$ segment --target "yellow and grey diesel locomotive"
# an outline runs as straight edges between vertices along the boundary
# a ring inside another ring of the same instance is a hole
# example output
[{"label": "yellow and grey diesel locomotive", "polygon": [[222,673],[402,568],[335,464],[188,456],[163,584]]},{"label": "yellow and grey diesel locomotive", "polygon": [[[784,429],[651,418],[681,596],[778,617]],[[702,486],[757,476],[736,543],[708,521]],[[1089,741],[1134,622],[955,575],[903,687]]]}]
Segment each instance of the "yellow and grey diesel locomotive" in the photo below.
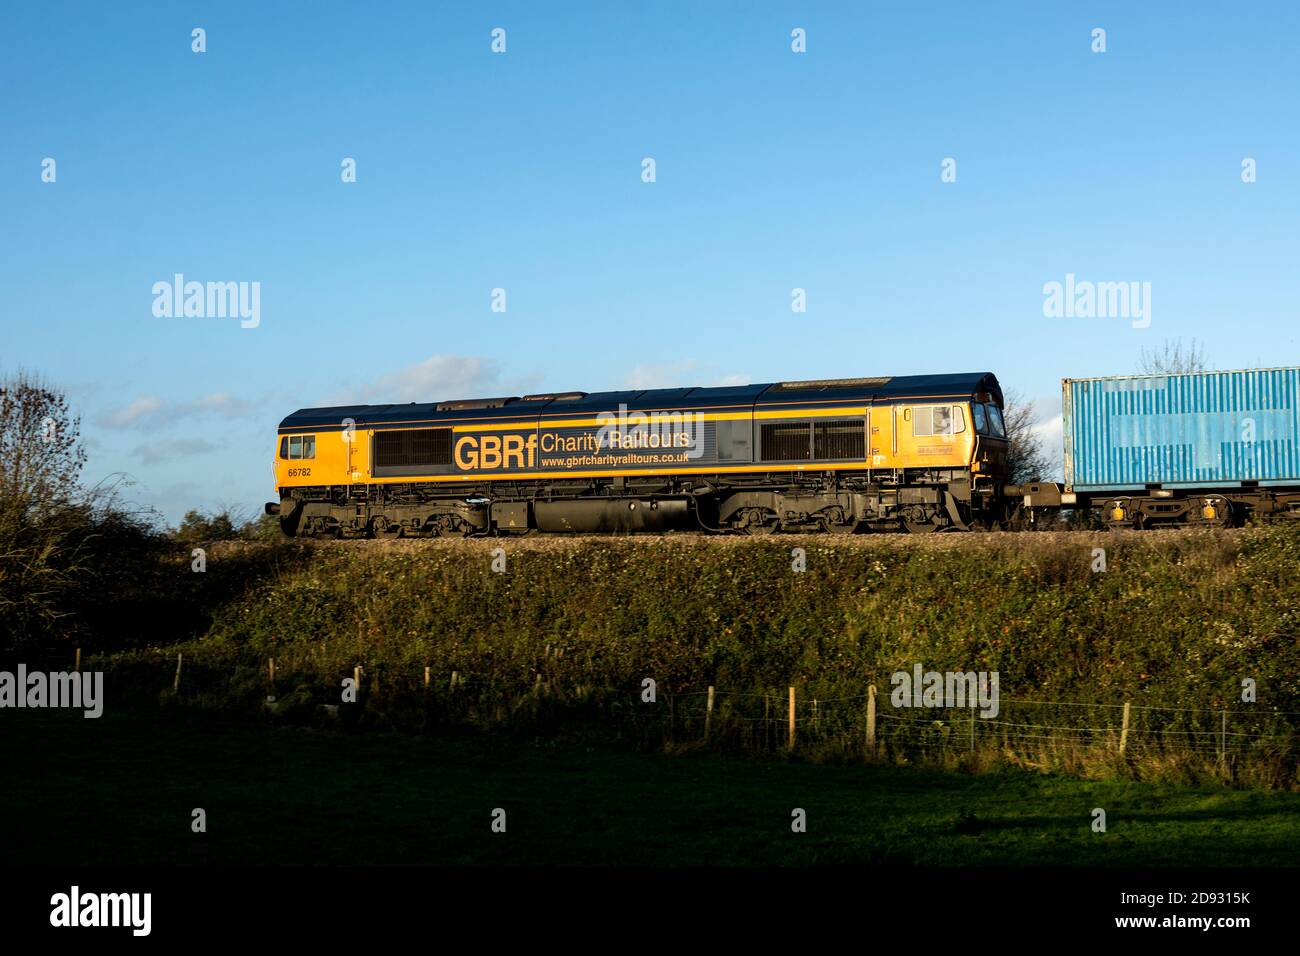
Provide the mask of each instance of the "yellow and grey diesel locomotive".
[{"label": "yellow and grey diesel locomotive", "polygon": [[991,525],[999,521],[1007,448],[1001,388],[991,372],[594,393],[570,392],[420,404],[310,408],[291,413],[279,426],[276,465],[278,501],[266,505],[288,535],[338,537],[458,536],[544,532],[624,532],[684,530],[761,534],[780,530],[925,531]]}]

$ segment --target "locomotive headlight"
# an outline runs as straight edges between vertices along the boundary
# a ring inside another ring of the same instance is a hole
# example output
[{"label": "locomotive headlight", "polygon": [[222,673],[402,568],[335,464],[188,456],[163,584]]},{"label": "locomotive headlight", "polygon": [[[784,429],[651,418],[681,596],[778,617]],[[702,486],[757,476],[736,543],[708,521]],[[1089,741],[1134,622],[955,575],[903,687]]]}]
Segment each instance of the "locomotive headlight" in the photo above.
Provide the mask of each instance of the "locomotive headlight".
[{"label": "locomotive headlight", "polygon": [[1125,510],[1122,506],[1116,505],[1111,511],[1111,519],[1115,521],[1121,521],[1125,520],[1126,516]]}]

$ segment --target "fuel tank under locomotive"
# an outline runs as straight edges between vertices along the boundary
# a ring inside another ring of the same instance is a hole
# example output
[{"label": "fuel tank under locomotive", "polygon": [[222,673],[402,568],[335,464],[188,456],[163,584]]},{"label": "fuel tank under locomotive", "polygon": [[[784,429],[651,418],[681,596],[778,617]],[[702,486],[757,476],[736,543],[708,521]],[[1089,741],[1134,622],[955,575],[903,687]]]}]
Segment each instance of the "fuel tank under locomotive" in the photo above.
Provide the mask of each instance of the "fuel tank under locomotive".
[{"label": "fuel tank under locomotive", "polygon": [[657,498],[653,499],[579,499],[537,500],[532,503],[534,525],[542,532],[598,533],[685,530],[699,530],[687,500],[676,498]]}]

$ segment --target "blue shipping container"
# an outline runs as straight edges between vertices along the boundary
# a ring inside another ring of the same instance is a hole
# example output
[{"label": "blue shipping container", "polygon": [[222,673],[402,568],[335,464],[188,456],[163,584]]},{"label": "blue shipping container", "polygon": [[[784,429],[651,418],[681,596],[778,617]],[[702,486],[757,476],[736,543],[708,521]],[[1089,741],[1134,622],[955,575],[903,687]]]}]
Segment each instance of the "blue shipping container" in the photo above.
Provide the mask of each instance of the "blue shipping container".
[{"label": "blue shipping container", "polygon": [[1229,487],[1247,481],[1268,485],[1300,484],[1300,437],[1297,416],[1300,400],[1300,368],[1275,369],[1063,380],[1064,477],[1068,491],[1135,490],[1154,484],[1172,488]]}]

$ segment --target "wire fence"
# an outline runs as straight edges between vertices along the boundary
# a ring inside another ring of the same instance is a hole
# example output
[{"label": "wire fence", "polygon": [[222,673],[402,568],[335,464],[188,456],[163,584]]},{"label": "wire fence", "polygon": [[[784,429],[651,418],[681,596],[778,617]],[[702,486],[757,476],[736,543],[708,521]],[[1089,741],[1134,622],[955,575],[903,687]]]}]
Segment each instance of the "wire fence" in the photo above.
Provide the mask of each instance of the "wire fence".
[{"label": "wire fence", "polygon": [[1200,707],[1111,700],[1069,700],[997,695],[995,708],[895,706],[890,694],[867,682],[858,693],[820,694],[817,684],[739,692],[719,687],[667,688],[644,679],[621,686],[586,685],[552,678],[544,664],[528,675],[485,675],[433,667],[358,664],[340,669],[322,648],[285,657],[233,662],[151,652],[82,661],[79,649],[71,662],[65,652],[41,655],[27,665],[67,671],[69,666],[106,670],[107,700],[140,700],[223,709],[255,708],[278,720],[336,722],[422,731],[447,725],[522,726],[536,732],[600,731],[643,744],[877,759],[951,759],[967,756],[996,757],[1024,765],[1079,769],[1096,760],[1118,763],[1196,761],[1229,776],[1250,763],[1277,782],[1295,778],[1300,739],[1300,712],[1245,702],[1210,702]]}]

